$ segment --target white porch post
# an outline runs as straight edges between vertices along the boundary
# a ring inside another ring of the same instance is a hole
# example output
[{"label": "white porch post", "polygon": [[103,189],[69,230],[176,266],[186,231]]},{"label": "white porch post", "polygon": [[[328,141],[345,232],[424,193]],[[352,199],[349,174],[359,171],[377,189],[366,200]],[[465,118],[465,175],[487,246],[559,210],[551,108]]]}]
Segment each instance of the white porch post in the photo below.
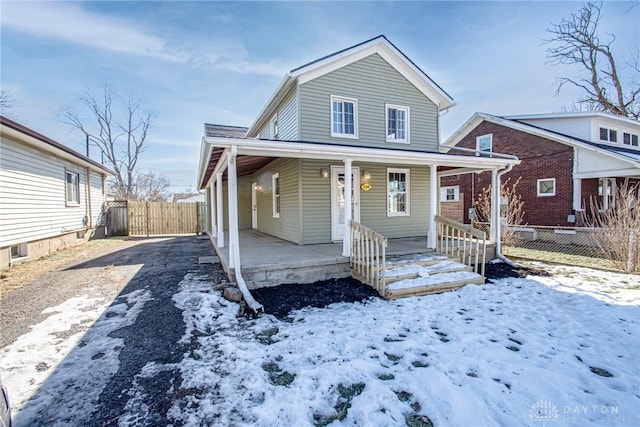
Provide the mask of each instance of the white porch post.
[{"label": "white porch post", "polygon": [[500,234],[500,184],[498,178],[498,170],[494,168],[491,172],[491,217],[490,240],[495,242],[497,249],[498,241]]},{"label": "white porch post", "polygon": [[436,227],[437,203],[438,180],[437,175],[437,165],[431,165],[430,168],[429,189],[428,234],[427,247],[435,250],[436,246],[437,232]]},{"label": "white porch post", "polygon": [[582,206],[582,192],[581,187],[582,179],[580,178],[573,178],[573,209],[576,211],[580,211],[583,209]]},{"label": "white porch post", "polygon": [[217,233],[216,212],[216,205],[215,201],[216,201],[214,190],[214,184],[213,179],[210,183],[209,189],[210,211],[210,219],[211,233],[210,237],[216,237]]},{"label": "white porch post", "polygon": [[229,227],[229,251],[230,267],[239,270],[240,266],[239,264],[238,249],[239,244],[238,221],[237,198],[237,170],[236,165],[237,147],[232,145],[228,163],[228,195]]},{"label": "white porch post", "polygon": [[343,249],[343,256],[348,257],[350,256],[351,249],[350,244],[350,222],[352,218],[352,159],[344,159],[345,166],[344,183],[345,183],[344,196],[344,226]]},{"label": "white porch post", "polygon": [[217,223],[217,244],[218,248],[224,248],[224,240],[223,217],[223,208],[222,177],[222,173],[220,172],[216,174],[216,209],[217,213],[216,217]]}]

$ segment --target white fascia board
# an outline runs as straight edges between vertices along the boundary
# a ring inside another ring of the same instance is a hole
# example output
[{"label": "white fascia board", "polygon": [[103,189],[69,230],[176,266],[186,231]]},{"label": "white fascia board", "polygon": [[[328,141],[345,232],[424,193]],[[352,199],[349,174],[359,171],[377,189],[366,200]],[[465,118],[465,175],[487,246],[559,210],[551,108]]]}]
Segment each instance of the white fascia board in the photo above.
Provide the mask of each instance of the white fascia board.
[{"label": "white fascia board", "polygon": [[437,172],[437,176],[440,177],[445,177],[465,174],[477,172],[484,172],[488,170],[486,169],[482,169],[467,167],[461,167],[463,168],[458,168],[447,170],[445,170]]},{"label": "white fascia board", "polygon": [[256,133],[259,129],[259,128],[266,119],[271,117],[273,111],[285,95],[295,80],[288,72],[282,79],[276,89],[271,96],[254,121],[249,127],[247,133],[247,137],[250,138],[256,137]]},{"label": "white fascia board", "polygon": [[514,120],[525,120],[529,119],[533,120],[540,119],[551,119],[574,118],[595,118],[595,117],[614,120],[620,122],[631,124],[635,126],[640,126],[640,122],[636,120],[627,117],[614,115],[601,112],[567,112],[563,113],[547,113],[525,114],[505,116],[506,118]]},{"label": "white fascia board", "polygon": [[516,165],[521,162],[516,159],[482,158],[471,156],[459,156],[436,153],[419,152],[356,147],[313,144],[298,142],[267,141],[227,138],[206,138],[207,142],[218,147],[228,147],[237,146],[237,154],[242,155],[273,157],[304,158],[341,161],[345,159],[350,159],[354,161],[389,164],[394,163],[412,165],[432,165],[458,167],[473,167],[484,170],[504,167],[510,164]]},{"label": "white fascia board", "polygon": [[631,168],[627,169],[620,169],[604,170],[593,172],[575,173],[573,178],[586,179],[594,178],[615,177],[626,177],[631,178],[636,177],[640,177],[640,168]]},{"label": "white fascia board", "polygon": [[432,81],[426,76],[400,52],[384,39],[375,39],[370,42],[313,64],[298,70],[291,76],[298,79],[299,84],[303,84],[377,53],[388,63],[437,106],[440,112],[455,106],[454,101]]},{"label": "white fascia board", "polygon": [[104,169],[71,154],[67,152],[31,136],[23,133],[8,126],[2,126],[2,136],[7,137],[13,140],[31,147],[51,155],[68,161],[77,165],[85,167],[94,172],[97,172],[102,175],[114,175],[114,172],[104,166]]},{"label": "white fascia board", "polygon": [[465,137],[477,126],[485,119],[485,114],[477,112],[469,119],[457,130],[443,143],[439,146],[447,152],[451,149],[449,148],[456,145]]},{"label": "white fascia board", "polygon": [[[200,157],[199,168],[197,178],[197,185],[199,189],[203,183],[202,182],[210,157],[213,147],[212,145],[205,142],[204,136],[201,141]],[[209,183],[210,182],[206,182],[202,188],[206,188]]]}]

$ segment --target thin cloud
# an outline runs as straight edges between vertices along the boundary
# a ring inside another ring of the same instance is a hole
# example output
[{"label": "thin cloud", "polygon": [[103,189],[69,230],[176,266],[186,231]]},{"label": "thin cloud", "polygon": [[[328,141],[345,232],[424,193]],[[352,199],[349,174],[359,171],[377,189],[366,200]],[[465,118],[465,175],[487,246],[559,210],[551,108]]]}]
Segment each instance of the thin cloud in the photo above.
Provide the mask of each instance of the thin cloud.
[{"label": "thin cloud", "polygon": [[77,4],[50,2],[38,3],[36,8],[31,2],[3,2],[0,24],[3,28],[37,37],[53,39],[87,47],[111,52],[152,58],[168,62],[186,64],[243,74],[282,75],[286,68],[273,62],[253,63],[243,58],[229,57],[223,54],[210,52],[201,53],[194,49],[176,46],[176,42],[170,42],[160,37],[145,33],[127,22],[87,11]]}]

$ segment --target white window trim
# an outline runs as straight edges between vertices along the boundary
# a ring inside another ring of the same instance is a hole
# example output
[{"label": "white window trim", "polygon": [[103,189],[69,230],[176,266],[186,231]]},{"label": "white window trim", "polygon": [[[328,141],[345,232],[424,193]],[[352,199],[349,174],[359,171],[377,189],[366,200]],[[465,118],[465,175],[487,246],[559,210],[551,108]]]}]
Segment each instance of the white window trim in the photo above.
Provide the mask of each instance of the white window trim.
[{"label": "white window trim", "polygon": [[[605,142],[613,144],[620,144],[622,143],[621,139],[622,135],[619,129],[614,127],[606,127],[606,125],[598,125],[598,131],[597,135],[598,137],[598,141]],[[600,129],[606,129],[607,131],[607,138],[606,140],[600,139]],[[611,131],[615,131],[616,133],[616,141],[611,141],[610,139]]]},{"label": "white window trim", "polygon": [[[493,151],[493,134],[491,133],[492,134],[488,134],[477,136],[476,139],[476,148],[477,154],[475,155],[480,156],[482,152],[483,153],[492,153]],[[489,137],[490,142],[490,146],[488,151],[481,151],[480,148],[480,140],[485,137]]]},{"label": "white window trim", "polygon": [[[620,142],[620,144],[621,144],[628,147],[638,147],[640,143],[639,141],[640,139],[640,135],[632,132],[630,131],[623,131],[622,134],[622,138]],[[624,135],[629,135],[629,144],[625,144],[624,141]],[[636,145],[633,144],[633,137],[637,138],[636,139]]]},{"label": "white window trim", "polygon": [[[441,187],[441,202],[448,203],[459,202],[459,192],[460,186],[444,186],[446,187]],[[446,193],[448,189],[453,189],[454,191],[454,199],[452,200],[447,200],[446,197]]]},{"label": "white window trim", "polygon": [[[402,106],[394,104],[385,104],[385,128],[386,142],[399,143],[410,144],[410,108],[407,106]],[[395,138],[389,137],[388,120],[388,113],[390,108],[401,110],[405,111],[405,138]]]},{"label": "white window trim", "polygon": [[279,137],[278,115],[277,112],[276,112],[269,122],[270,135],[270,139],[277,140]]},{"label": "white window trim", "polygon": [[[545,178],[543,179],[538,179],[537,182],[536,189],[538,198],[539,197],[551,197],[556,195],[556,178]],[[540,183],[544,181],[552,181],[553,183],[553,192],[551,193],[541,193],[540,190]]]},{"label": "white window trim", "polygon": [[[387,217],[410,216],[410,169],[406,168],[387,168],[386,175],[386,182],[387,192],[386,190]],[[405,205],[405,212],[389,212],[389,173],[401,173],[405,174],[406,178]]]},{"label": "white window trim", "polygon": [[615,178],[599,178],[598,187],[602,186],[602,195],[598,194],[601,204],[599,211],[605,211],[610,208],[609,203],[609,196],[607,193],[608,186],[611,184],[611,201],[615,207],[616,199],[617,184]]},{"label": "white window trim", "polygon": [[[343,138],[352,139],[359,139],[358,112],[358,101],[356,98],[352,98],[334,95],[330,95],[330,127],[331,137]],[[333,107],[333,102],[350,102],[354,104],[354,134],[349,134],[334,132]]]},{"label": "white window trim", "polygon": [[[65,169],[64,183],[65,187],[65,206],[70,207],[77,207],[81,205],[80,184],[80,173],[69,169]],[[67,179],[69,174],[77,176],[77,189],[78,201],[70,201],[69,198],[68,186]]]},{"label": "white window trim", "polygon": [[[276,211],[276,197],[280,203],[278,203],[281,211],[281,197],[280,192],[279,173],[274,173],[276,174],[272,174],[272,208],[273,218],[280,218],[280,211]],[[278,180],[278,192],[276,196],[276,180]]]}]

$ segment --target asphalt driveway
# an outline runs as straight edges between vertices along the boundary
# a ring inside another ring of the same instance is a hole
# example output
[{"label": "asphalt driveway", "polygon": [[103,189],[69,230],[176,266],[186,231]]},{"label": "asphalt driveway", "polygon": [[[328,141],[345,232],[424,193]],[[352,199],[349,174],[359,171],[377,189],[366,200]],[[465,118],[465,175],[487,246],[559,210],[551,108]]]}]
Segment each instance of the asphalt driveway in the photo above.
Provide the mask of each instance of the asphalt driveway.
[{"label": "asphalt driveway", "polygon": [[[0,371],[14,403],[14,422],[16,426],[53,425],[116,425],[120,423],[142,425],[167,425],[167,412],[178,393],[185,393],[180,387],[182,380],[178,369],[164,369],[149,376],[142,368],[156,365],[169,366],[179,362],[190,347],[190,343],[181,339],[185,333],[183,313],[172,300],[185,276],[196,277],[213,285],[214,270],[211,264],[198,264],[199,257],[213,255],[209,239],[192,236],[137,240],[113,252],[58,271],[49,272],[35,282],[4,297],[1,302]],[[118,420],[125,408],[131,413],[132,400],[136,395],[151,396],[151,400],[137,399],[136,419]]]}]

